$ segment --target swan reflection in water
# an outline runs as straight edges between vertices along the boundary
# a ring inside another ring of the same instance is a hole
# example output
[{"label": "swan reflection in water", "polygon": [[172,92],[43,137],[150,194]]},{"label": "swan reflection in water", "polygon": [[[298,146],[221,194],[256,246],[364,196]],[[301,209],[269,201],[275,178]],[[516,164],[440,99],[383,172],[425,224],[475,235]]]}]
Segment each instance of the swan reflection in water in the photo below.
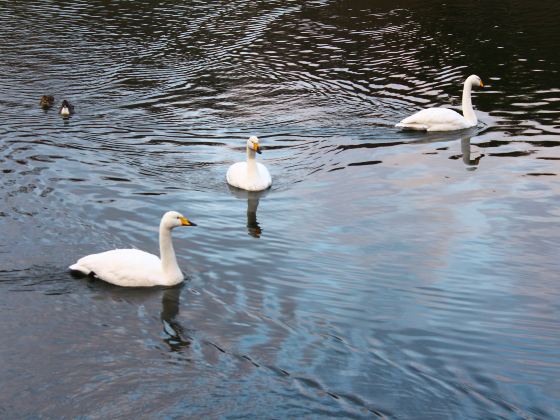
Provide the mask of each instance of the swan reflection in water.
[{"label": "swan reflection in water", "polygon": [[486,155],[480,153],[473,157],[471,150],[471,139],[477,135],[477,129],[468,129],[459,134],[452,132],[443,132],[427,133],[419,139],[413,139],[406,142],[409,144],[423,144],[443,142],[453,142],[453,143],[459,139],[461,140],[461,155],[453,155],[448,158],[455,160],[462,159],[465,165],[467,165],[467,170],[472,171],[476,170],[480,160]]},{"label": "swan reflection in water", "polygon": [[179,312],[180,297],[181,291],[183,285],[176,285],[178,286],[169,287],[164,289],[162,295],[162,310],[160,316],[163,326],[163,341],[169,346],[170,350],[176,352],[180,351],[184,348],[190,346],[191,342],[188,338],[184,338],[184,329],[176,319]]},{"label": "swan reflection in water", "polygon": [[247,191],[236,188],[228,185],[230,191],[236,198],[243,199],[247,199],[247,230],[249,235],[255,238],[260,238],[262,231],[257,219],[257,209],[259,204],[260,198],[265,196],[269,190],[261,191]]},{"label": "swan reflection in water", "polygon": [[[95,289],[100,292],[105,299],[109,299],[128,302],[136,306],[143,306],[148,302],[152,302],[161,295],[161,306],[160,319],[164,328],[160,335],[171,351],[176,352],[180,351],[190,346],[192,339],[185,332],[184,328],[176,318],[179,313],[181,291],[184,286],[184,282],[178,285],[166,287],[132,288],[116,286],[91,277],[87,277],[88,286]],[[84,278],[84,276],[74,273],[70,274],[76,278]]]},{"label": "swan reflection in water", "polygon": [[467,170],[475,171],[481,159],[486,155],[480,154],[474,158],[472,157],[471,150],[471,143],[470,145],[471,138],[470,136],[466,136],[461,138],[461,145],[462,159],[464,164],[468,166]]},{"label": "swan reflection in water", "polygon": [[481,153],[476,154],[473,158],[473,154],[471,151],[471,141],[472,135],[464,135],[460,138],[461,142],[461,154],[449,156],[450,159],[455,160],[462,159],[463,163],[467,166],[467,171],[472,171],[476,170],[481,160],[485,155]]}]

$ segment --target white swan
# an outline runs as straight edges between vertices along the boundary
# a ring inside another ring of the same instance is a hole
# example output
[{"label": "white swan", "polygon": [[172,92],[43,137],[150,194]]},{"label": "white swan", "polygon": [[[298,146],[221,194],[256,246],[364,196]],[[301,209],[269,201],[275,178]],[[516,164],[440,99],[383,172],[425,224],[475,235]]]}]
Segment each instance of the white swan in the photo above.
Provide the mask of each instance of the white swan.
[{"label": "white swan", "polygon": [[197,226],[179,213],[174,211],[169,211],[163,215],[160,223],[159,234],[159,240],[161,260],[155,255],[136,249],[117,249],[101,253],[85,256],[69,267],[70,270],[78,271],[87,275],[92,274],[105,281],[119,286],[132,287],[147,287],[159,285],[170,286],[180,283],[184,277],[177,263],[171,237],[171,229],[180,226]]},{"label": "white swan", "polygon": [[235,187],[249,191],[259,191],[264,190],[270,187],[272,183],[271,177],[269,172],[263,164],[256,162],[255,157],[255,153],[261,154],[261,151],[258,138],[252,135],[247,142],[247,162],[238,162],[230,166],[227,172],[226,177],[227,183]]},{"label": "white swan", "polygon": [[464,83],[462,102],[462,107],[463,115],[446,108],[430,108],[422,110],[402,120],[396,127],[411,130],[438,131],[447,131],[458,130],[472,127],[476,125],[478,121],[473,109],[471,99],[471,93],[472,87],[484,87],[483,83],[479,77],[475,75],[470,75]]}]

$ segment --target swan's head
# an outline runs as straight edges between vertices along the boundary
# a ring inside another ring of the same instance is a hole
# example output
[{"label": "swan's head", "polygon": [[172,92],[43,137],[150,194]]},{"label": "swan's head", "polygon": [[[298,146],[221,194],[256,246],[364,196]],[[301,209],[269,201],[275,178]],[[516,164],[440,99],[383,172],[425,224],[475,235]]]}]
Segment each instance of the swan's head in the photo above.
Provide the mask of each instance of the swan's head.
[{"label": "swan's head", "polygon": [[252,136],[248,139],[247,144],[247,149],[255,152],[260,154],[262,153],[261,150],[259,143],[259,139],[255,136]]},{"label": "swan's head", "polygon": [[181,214],[175,211],[169,211],[164,214],[161,221],[161,226],[162,226],[168,229],[172,229],[176,227],[183,226],[196,226],[196,224],[192,222],[185,217]]},{"label": "swan's head", "polygon": [[467,82],[469,82],[470,83],[472,87],[478,87],[483,88],[484,86],[483,82],[482,81],[479,76],[475,75],[472,75],[467,78]]}]

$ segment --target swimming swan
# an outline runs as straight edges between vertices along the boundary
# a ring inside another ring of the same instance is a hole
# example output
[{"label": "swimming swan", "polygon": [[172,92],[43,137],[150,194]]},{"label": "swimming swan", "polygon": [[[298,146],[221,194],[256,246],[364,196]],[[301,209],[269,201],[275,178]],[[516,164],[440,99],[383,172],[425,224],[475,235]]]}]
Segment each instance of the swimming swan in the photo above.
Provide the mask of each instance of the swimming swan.
[{"label": "swimming swan", "polygon": [[430,108],[422,110],[403,120],[395,126],[397,127],[410,130],[441,131],[448,131],[464,129],[475,126],[478,121],[473,109],[471,99],[471,91],[472,87],[484,87],[483,83],[479,77],[475,75],[470,75],[464,83],[462,102],[462,106],[463,116],[452,110],[445,108]]},{"label": "swimming swan", "polygon": [[147,287],[159,285],[166,286],[171,286],[182,282],[184,277],[177,263],[171,237],[171,229],[180,226],[197,226],[179,213],[174,211],[169,211],[163,215],[160,223],[159,234],[159,240],[161,260],[155,255],[136,249],[117,249],[101,253],[85,256],[69,267],[70,270],[82,272],[87,275],[92,274],[106,282],[125,287]]},{"label": "swimming swan", "polygon": [[247,142],[247,162],[238,162],[230,166],[227,172],[226,177],[227,183],[238,188],[249,191],[259,191],[264,190],[270,187],[272,183],[271,177],[269,172],[263,164],[256,162],[255,155],[257,153],[261,154],[261,151],[258,138],[252,135]]}]

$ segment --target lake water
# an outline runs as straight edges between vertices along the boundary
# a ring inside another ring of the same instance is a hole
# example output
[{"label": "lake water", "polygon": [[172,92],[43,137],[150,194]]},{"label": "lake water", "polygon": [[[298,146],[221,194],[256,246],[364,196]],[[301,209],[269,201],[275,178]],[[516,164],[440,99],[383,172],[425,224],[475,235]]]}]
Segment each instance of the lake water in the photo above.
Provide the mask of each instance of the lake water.
[{"label": "lake water", "polygon": [[[364,418],[560,418],[560,182],[560,34],[558,1],[454,2],[401,0],[387,1],[229,1],[211,2],[55,1],[0,2],[0,418]],[[157,229],[162,213],[178,209],[199,226],[174,230],[174,243],[186,281],[175,289],[123,289],[68,273],[67,266],[83,255],[119,247],[134,247],[157,253]],[[441,134],[405,133],[394,129],[394,123],[421,108],[431,106],[459,107],[463,80],[475,72],[487,85],[472,95],[480,124],[468,131]],[[228,188],[224,176],[229,165],[245,158],[244,145],[250,134],[260,137],[264,153],[258,157],[271,171],[274,186],[263,194],[245,194]],[[66,120],[39,107],[39,98],[46,93],[75,104],[76,114]]]}]

